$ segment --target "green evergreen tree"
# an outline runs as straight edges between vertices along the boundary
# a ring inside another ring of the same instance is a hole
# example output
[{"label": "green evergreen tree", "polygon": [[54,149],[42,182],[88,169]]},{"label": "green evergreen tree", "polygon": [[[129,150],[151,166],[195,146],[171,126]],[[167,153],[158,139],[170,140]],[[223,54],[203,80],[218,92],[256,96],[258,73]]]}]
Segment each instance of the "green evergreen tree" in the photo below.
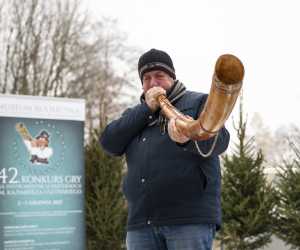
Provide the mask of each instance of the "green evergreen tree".
[{"label": "green evergreen tree", "polygon": [[274,230],[275,235],[286,243],[286,245],[291,245],[291,249],[296,249],[300,250],[300,154],[299,149],[297,149],[294,143],[289,140],[289,143],[296,155],[296,158],[291,165],[284,161],[284,166],[278,166],[283,171],[278,171],[277,175],[280,179],[276,182],[278,189],[276,195],[277,200],[276,215],[277,215],[273,222]]},{"label": "green evergreen tree", "polygon": [[111,156],[104,151],[100,145],[99,140],[101,134],[104,128],[103,121],[104,120],[102,109],[103,98],[102,91],[102,83],[99,77],[100,87],[100,114],[99,118],[100,122],[100,131],[95,130],[90,139],[90,143],[85,146],[85,192],[86,196],[85,200],[86,208],[86,227],[87,249],[90,250],[119,250],[125,246],[126,238],[126,229],[128,209],[128,205],[122,191],[122,183],[124,175],[125,157],[115,157]]},{"label": "green evergreen tree", "polygon": [[124,175],[124,167],[125,161],[124,157],[112,157],[105,152],[100,145],[98,139],[101,134],[95,130],[94,136],[90,144],[85,146],[85,192],[86,196],[85,200],[86,206],[86,225],[87,247],[88,250],[105,249],[114,249],[119,250],[126,240],[126,230],[128,207],[127,203],[122,191],[121,185]]},{"label": "green evergreen tree", "polygon": [[261,150],[255,155],[255,151],[252,145],[254,141],[254,136],[246,142],[245,135],[247,121],[243,124],[243,116],[242,93],[240,96],[240,120],[237,128],[233,123],[239,140],[239,144],[234,143],[236,147],[231,158],[228,155],[222,156],[223,161],[222,178],[222,193],[221,197],[222,209],[222,220],[223,228],[218,237],[219,240],[226,246],[226,250],[239,249],[245,250],[261,248],[271,242],[271,225],[270,227],[274,204],[273,187],[266,180],[266,176],[263,172],[262,162],[265,160]]}]

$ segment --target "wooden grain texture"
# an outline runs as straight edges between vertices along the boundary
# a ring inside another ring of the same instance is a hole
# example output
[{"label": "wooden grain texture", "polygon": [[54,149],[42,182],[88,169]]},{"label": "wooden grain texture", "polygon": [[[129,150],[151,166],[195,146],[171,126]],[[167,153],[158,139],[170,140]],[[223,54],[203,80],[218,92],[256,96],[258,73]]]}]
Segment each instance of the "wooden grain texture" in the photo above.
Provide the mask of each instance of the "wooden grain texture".
[{"label": "wooden grain texture", "polygon": [[159,96],[158,101],[161,108],[169,121],[172,118],[176,119],[175,124],[180,133],[181,133],[193,140],[197,141],[206,140],[215,135],[223,126],[235,105],[239,92],[242,88],[244,73],[244,68],[242,62],[236,57],[232,55],[223,55],[217,60],[211,86],[210,92],[206,102],[206,104],[198,120],[191,121],[183,116],[185,115],[175,109],[163,95]]}]

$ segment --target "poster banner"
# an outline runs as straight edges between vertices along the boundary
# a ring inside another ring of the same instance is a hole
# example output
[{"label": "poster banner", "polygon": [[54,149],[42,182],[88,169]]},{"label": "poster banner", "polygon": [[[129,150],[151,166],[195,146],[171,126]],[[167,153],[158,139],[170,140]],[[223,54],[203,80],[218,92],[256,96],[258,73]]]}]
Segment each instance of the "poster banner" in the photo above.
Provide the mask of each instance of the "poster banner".
[{"label": "poster banner", "polygon": [[86,250],[85,231],[85,208],[84,185],[84,132],[85,104],[84,100],[73,99],[32,97],[13,95],[0,95],[0,250]]}]

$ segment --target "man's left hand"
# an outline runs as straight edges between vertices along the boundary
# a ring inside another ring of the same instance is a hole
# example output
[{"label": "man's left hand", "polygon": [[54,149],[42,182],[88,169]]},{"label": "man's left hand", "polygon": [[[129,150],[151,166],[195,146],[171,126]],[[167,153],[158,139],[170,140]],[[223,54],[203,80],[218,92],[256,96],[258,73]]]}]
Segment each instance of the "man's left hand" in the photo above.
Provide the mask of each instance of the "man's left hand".
[{"label": "man's left hand", "polygon": [[[176,142],[180,143],[184,143],[188,141],[189,139],[189,138],[179,132],[175,124],[175,121],[172,117],[171,119],[168,126],[168,132],[171,139]],[[186,119],[187,118],[192,121],[194,119],[186,115]]]}]

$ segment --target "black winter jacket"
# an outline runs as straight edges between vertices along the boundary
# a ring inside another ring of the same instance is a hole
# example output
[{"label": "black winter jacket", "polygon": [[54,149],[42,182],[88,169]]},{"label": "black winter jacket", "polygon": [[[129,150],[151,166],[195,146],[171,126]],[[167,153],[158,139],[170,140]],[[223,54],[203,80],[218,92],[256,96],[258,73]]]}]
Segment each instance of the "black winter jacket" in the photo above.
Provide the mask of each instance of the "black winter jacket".
[{"label": "black winter jacket", "polygon": [[[220,132],[216,145],[210,157],[205,158],[200,155],[193,140],[183,147],[172,141],[168,134],[161,135],[158,125],[149,126],[156,118],[145,101],[131,108],[127,108],[120,118],[107,125],[100,137],[100,143],[104,150],[111,155],[116,156],[126,155],[128,170],[124,178],[122,187],[125,196],[130,205],[127,226],[127,231],[145,227],[198,223],[215,223],[217,230],[221,229],[221,203],[220,199],[221,191],[221,173],[219,157],[228,147],[230,136],[224,125]],[[204,107],[208,94],[187,91],[185,95],[175,104],[175,108],[197,120]],[[200,149],[204,154],[208,153],[214,142],[214,137],[204,141],[197,142]],[[199,169],[204,173],[207,183],[204,189]]]}]

